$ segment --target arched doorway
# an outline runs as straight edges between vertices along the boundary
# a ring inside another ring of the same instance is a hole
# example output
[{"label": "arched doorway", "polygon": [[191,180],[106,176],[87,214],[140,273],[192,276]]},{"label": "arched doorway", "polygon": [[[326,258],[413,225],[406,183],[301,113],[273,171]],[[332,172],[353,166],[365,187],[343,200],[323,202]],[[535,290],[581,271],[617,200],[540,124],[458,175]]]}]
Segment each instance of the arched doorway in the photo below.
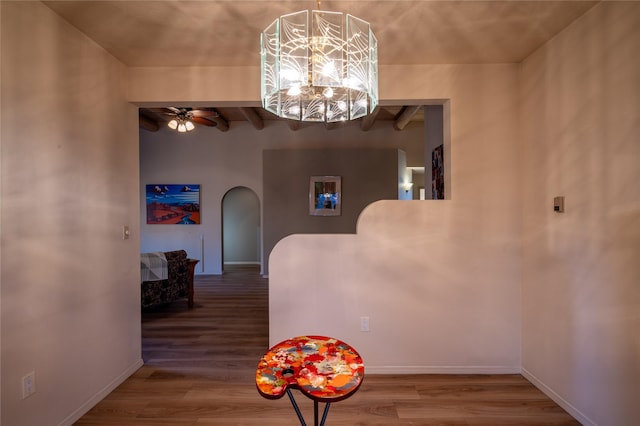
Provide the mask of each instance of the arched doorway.
[{"label": "arched doorway", "polygon": [[241,265],[260,267],[261,255],[260,201],[254,191],[246,187],[236,187],[229,190],[222,199],[222,270],[231,265]]}]

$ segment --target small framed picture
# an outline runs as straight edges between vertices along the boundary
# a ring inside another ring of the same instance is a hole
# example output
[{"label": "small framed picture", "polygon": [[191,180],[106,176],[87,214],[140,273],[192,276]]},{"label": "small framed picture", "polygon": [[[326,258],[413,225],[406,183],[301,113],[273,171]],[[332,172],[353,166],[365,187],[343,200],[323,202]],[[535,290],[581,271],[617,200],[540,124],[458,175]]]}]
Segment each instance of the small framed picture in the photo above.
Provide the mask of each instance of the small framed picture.
[{"label": "small framed picture", "polygon": [[310,180],[309,197],[309,214],[315,216],[341,216],[341,176],[311,176]]}]

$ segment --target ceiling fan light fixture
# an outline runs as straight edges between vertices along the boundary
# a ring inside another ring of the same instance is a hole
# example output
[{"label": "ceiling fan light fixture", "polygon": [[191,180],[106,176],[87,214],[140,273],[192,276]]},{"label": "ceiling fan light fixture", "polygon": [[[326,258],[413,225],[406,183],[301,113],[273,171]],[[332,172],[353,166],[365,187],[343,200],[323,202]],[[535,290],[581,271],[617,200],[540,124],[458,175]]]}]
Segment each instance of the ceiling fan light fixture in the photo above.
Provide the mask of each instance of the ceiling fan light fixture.
[{"label": "ceiling fan light fixture", "polygon": [[168,127],[181,133],[189,132],[195,129],[195,125],[192,120],[194,115],[189,111],[180,111],[175,113],[175,117],[173,118],[167,123]]},{"label": "ceiling fan light fixture", "polygon": [[279,117],[304,121],[327,122],[353,120],[370,114],[378,104],[378,65],[377,42],[368,22],[348,14],[316,10],[310,11],[306,10],[285,15],[278,18],[261,33],[261,98],[263,107]]}]

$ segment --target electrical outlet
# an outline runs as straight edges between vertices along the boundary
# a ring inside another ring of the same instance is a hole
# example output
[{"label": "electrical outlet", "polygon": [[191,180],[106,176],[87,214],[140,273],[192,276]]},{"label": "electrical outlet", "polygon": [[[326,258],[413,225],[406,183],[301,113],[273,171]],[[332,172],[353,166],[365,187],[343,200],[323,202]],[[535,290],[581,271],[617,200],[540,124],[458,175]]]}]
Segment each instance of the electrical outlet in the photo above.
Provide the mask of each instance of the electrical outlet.
[{"label": "electrical outlet", "polygon": [[122,232],[122,236],[123,240],[125,240],[129,239],[130,235],[129,225],[123,225]]},{"label": "electrical outlet", "polygon": [[360,319],[360,329],[362,332],[366,332],[370,331],[370,318],[367,316],[362,316]]},{"label": "electrical outlet", "polygon": [[35,372],[33,371],[22,377],[22,398],[24,399],[34,394],[36,390]]}]

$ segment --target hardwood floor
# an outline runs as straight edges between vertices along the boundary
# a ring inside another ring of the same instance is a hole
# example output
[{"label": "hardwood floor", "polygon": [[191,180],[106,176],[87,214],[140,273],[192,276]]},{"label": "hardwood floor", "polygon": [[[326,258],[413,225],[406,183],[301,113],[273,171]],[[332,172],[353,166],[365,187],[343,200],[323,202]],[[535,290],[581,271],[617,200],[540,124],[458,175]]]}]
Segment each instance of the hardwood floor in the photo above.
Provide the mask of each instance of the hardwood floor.
[{"label": "hardwood floor", "polygon": [[[188,311],[186,302],[176,302],[159,309],[144,312],[142,318],[142,339],[144,366],[80,419],[75,425],[166,426],[300,425],[288,399],[267,400],[258,395],[254,379],[257,362],[268,347],[268,283],[253,268],[237,268],[219,276],[196,276],[194,309]],[[580,425],[573,418],[520,375],[377,375],[367,374],[359,391],[350,398],[332,405],[326,422],[327,426],[384,425],[498,426],[511,425]],[[313,403],[294,391],[308,424],[312,424]]]}]

